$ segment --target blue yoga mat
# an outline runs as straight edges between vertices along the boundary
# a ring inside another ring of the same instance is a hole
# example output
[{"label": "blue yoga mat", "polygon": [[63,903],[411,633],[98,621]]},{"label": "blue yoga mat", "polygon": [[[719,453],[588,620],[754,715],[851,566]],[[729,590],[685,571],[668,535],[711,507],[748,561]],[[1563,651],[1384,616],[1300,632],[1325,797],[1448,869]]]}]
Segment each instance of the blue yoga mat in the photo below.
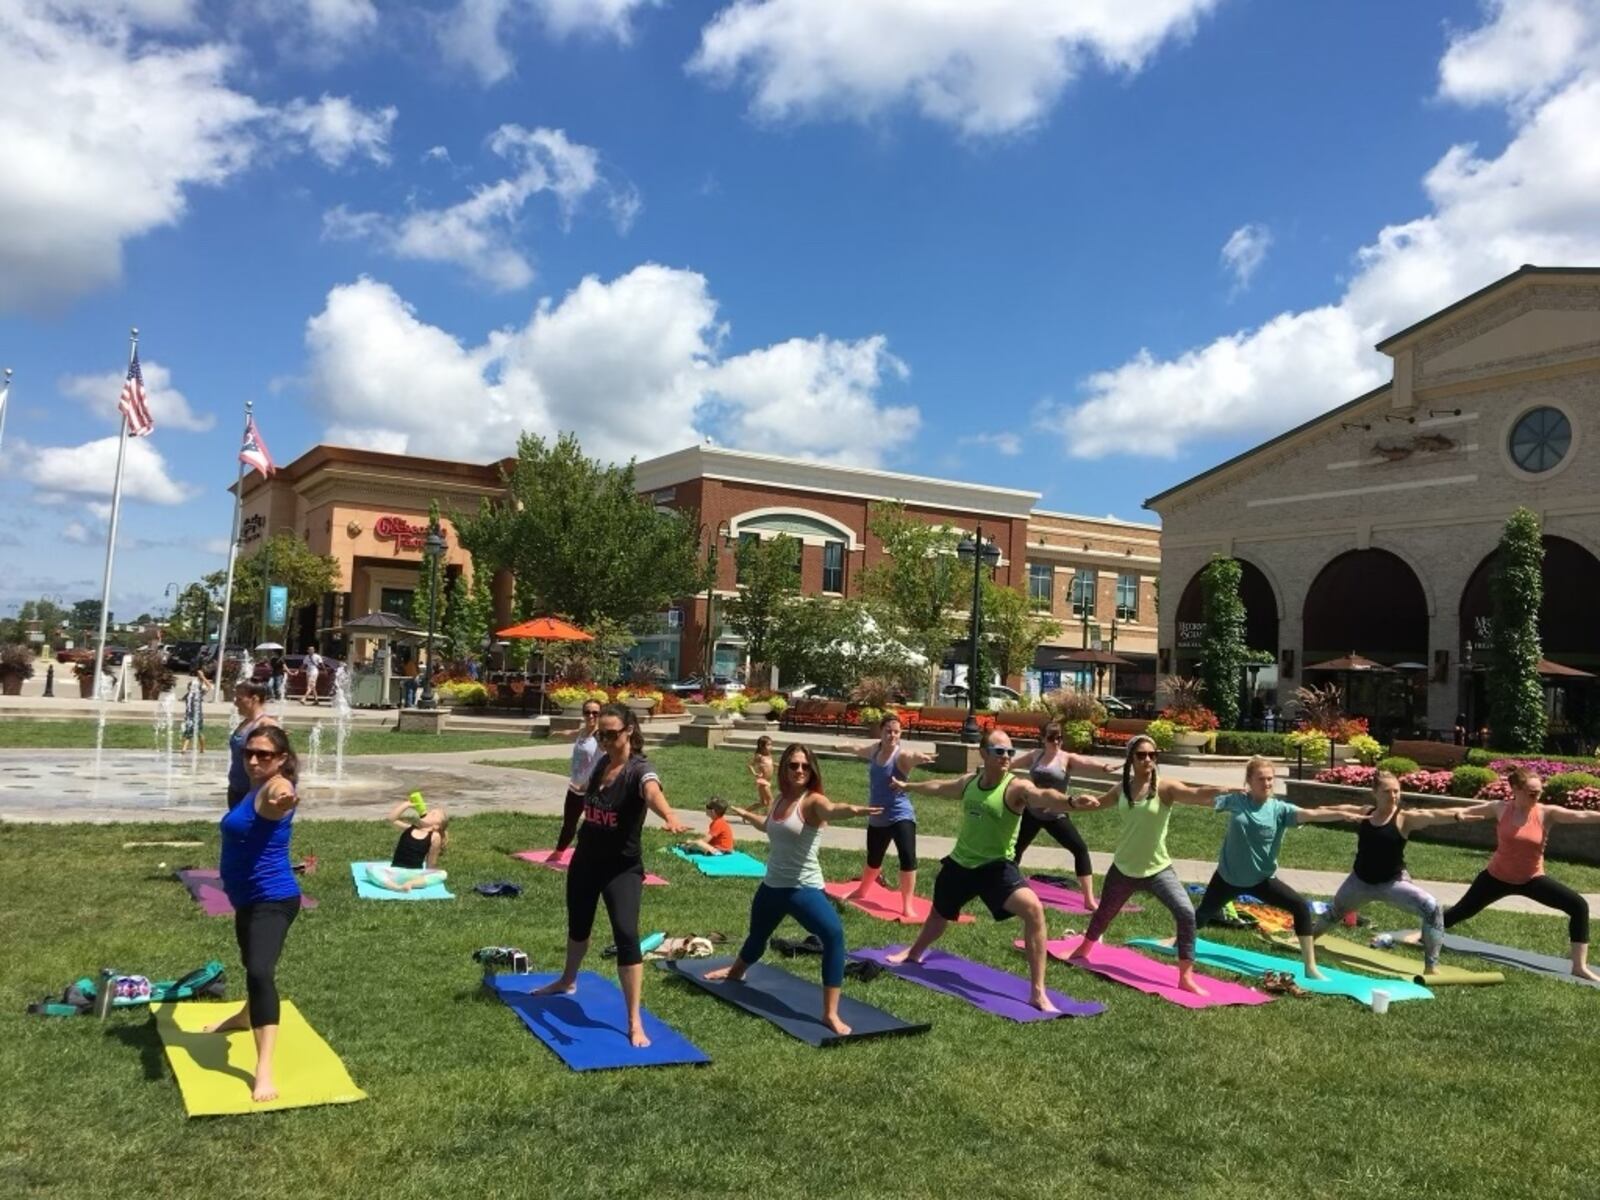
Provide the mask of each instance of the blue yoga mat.
[{"label": "blue yoga mat", "polygon": [[373,862],[352,862],[351,869],[359,898],[377,900],[400,901],[453,899],[454,895],[448,891],[443,882],[405,892],[394,891],[380,887],[370,882],[366,874],[368,867],[388,867],[389,863],[377,861]]},{"label": "blue yoga mat", "polygon": [[[1313,994],[1344,996],[1370,1007],[1373,990],[1387,991],[1392,1001],[1433,998],[1433,993],[1427,988],[1407,980],[1375,978],[1338,970],[1319,962],[1319,969],[1327,978],[1323,980],[1309,979],[1300,961],[1197,938],[1195,956],[1197,961],[1207,966],[1257,978],[1268,971],[1282,971],[1292,975],[1300,987]],[[1129,945],[1171,956],[1176,952],[1171,945],[1154,939],[1143,938],[1130,941]]]},{"label": "blue yoga mat", "polygon": [[765,863],[741,851],[736,850],[722,855],[693,854],[675,846],[670,849],[679,857],[694,864],[704,876],[718,878],[764,878],[766,871]]},{"label": "blue yoga mat", "polygon": [[584,971],[579,974],[575,993],[564,995],[534,996],[529,993],[557,978],[556,972],[493,976],[489,984],[497,996],[515,1011],[528,1028],[574,1071],[618,1069],[629,1067],[708,1064],[711,1060],[706,1054],[647,1010],[640,1014],[651,1045],[640,1050],[628,1041],[625,997],[615,983],[594,972]]}]

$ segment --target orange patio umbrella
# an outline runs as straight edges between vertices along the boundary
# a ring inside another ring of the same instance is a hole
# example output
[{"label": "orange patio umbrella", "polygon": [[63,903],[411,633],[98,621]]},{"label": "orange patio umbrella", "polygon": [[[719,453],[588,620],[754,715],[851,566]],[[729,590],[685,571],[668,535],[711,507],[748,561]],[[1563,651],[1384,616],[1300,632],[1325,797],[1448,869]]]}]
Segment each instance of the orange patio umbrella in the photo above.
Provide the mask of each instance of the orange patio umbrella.
[{"label": "orange patio umbrella", "polygon": [[573,625],[558,618],[546,616],[530,619],[497,632],[497,637],[535,640],[541,642],[541,682],[547,677],[546,653],[543,644],[554,641],[593,641],[593,635]]}]

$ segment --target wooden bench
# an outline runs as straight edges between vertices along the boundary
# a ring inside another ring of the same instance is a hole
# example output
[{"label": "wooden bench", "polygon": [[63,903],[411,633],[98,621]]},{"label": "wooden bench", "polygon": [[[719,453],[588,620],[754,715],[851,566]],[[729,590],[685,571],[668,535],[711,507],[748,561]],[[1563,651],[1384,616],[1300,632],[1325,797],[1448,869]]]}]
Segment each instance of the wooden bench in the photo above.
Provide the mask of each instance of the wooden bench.
[{"label": "wooden bench", "polygon": [[846,722],[849,706],[843,701],[803,698],[790,704],[780,720],[780,728],[785,729],[825,727],[842,728]]},{"label": "wooden bench", "polygon": [[[926,706],[915,711],[915,718],[910,727],[911,732],[920,735],[934,736],[961,733],[969,711],[963,707]],[[991,713],[979,712],[977,716],[980,729],[988,729],[993,723]]]},{"label": "wooden bench", "polygon": [[1388,750],[1388,755],[1412,759],[1422,768],[1451,769],[1466,762],[1468,748],[1450,742],[1420,741],[1395,741]]},{"label": "wooden bench", "polygon": [[1007,711],[1003,710],[992,714],[995,727],[1008,734],[1014,740],[1020,739],[1036,741],[1042,741],[1043,728],[1055,719],[1052,713],[1035,711]]},{"label": "wooden bench", "polygon": [[1107,719],[1095,732],[1094,740],[1097,745],[1120,748],[1126,746],[1134,737],[1145,733],[1151,723],[1149,719],[1116,717]]}]

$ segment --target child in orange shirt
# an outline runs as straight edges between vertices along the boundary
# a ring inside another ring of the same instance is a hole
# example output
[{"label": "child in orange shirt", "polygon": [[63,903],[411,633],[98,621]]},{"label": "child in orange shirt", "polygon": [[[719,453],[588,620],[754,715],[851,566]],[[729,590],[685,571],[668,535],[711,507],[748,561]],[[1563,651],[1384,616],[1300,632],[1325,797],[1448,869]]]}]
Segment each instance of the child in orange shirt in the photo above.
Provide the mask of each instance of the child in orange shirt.
[{"label": "child in orange shirt", "polygon": [[728,853],[734,849],[734,837],[731,825],[726,819],[728,804],[718,797],[712,797],[706,802],[705,809],[711,819],[706,838],[682,844],[682,848],[691,853],[718,855]]}]

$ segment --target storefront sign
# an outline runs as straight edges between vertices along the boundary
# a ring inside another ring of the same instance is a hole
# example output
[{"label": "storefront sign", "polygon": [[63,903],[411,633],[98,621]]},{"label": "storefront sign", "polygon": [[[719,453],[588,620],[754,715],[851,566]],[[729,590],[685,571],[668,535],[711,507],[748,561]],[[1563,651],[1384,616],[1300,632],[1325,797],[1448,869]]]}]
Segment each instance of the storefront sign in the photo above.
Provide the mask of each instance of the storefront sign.
[{"label": "storefront sign", "polygon": [[395,553],[402,550],[421,551],[428,531],[426,525],[415,525],[398,516],[386,515],[378,518],[373,527],[374,537],[380,540],[392,540],[395,544]]},{"label": "storefront sign", "polygon": [[1204,639],[1204,623],[1195,621],[1178,621],[1177,626],[1177,647],[1178,651],[1199,650],[1202,646]]},{"label": "storefront sign", "polygon": [[241,524],[239,541],[241,545],[247,545],[259,539],[263,534],[266,522],[264,515],[255,514],[243,519]]}]

